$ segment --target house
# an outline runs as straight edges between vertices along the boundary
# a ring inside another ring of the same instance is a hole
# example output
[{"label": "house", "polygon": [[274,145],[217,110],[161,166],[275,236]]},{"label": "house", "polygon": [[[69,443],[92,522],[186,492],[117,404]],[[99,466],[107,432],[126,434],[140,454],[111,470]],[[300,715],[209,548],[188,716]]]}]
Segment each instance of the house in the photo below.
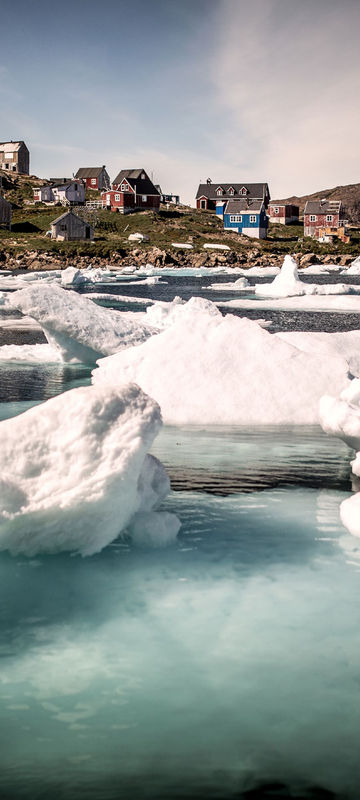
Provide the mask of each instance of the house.
[{"label": "house", "polygon": [[228,200],[224,210],[224,230],[231,231],[251,237],[265,239],[267,234],[268,220],[264,200],[253,199],[243,198]]},{"label": "house", "polygon": [[82,181],[72,180],[63,184],[52,185],[51,187],[55,203],[59,203],[63,205],[83,205],[85,202],[85,187]]},{"label": "house", "polygon": [[51,223],[51,238],[59,241],[90,240],[94,240],[94,230],[88,223],[84,221],[72,211],[67,211]]},{"label": "house", "polygon": [[12,208],[9,202],[7,202],[0,194],[0,227],[4,227],[10,230],[11,226]]},{"label": "house", "polygon": [[111,191],[102,193],[102,199],[103,207],[122,213],[127,213],[131,211],[148,209],[153,210],[158,210],[160,206],[160,194],[143,168],[134,170],[121,170],[113,182]]},{"label": "house", "polygon": [[29,151],[23,140],[15,142],[11,141],[9,142],[0,142],[0,169],[10,172],[14,172],[29,175]]},{"label": "house", "polygon": [[161,203],[177,205],[181,204],[180,203],[180,197],[179,195],[171,194],[165,194],[163,193],[160,185],[156,185],[156,189],[159,191]]},{"label": "house", "polygon": [[218,215],[223,217],[224,209],[227,202],[233,198],[245,198],[252,200],[262,201],[266,209],[270,200],[269,188],[267,183],[213,183],[211,179],[207,179],[206,184],[200,183],[196,197],[196,207],[201,210],[215,210]]},{"label": "house", "polygon": [[295,223],[299,221],[299,206],[291,204],[278,202],[271,202],[268,207],[269,221],[277,224],[288,225]]},{"label": "house", "polygon": [[110,179],[105,167],[105,164],[101,167],[95,167],[79,168],[75,176],[76,179],[81,180],[85,183],[86,188],[96,190],[103,191],[110,188]]},{"label": "house", "polygon": [[304,211],[304,236],[309,236],[315,238],[319,238],[319,233],[320,229],[331,228],[335,230],[340,227],[344,226],[345,220],[345,213],[341,200],[332,200],[323,199],[319,200],[307,200]]},{"label": "house", "polygon": [[45,186],[33,187],[34,202],[50,203],[54,203],[54,197],[52,187],[47,185],[43,185]]}]

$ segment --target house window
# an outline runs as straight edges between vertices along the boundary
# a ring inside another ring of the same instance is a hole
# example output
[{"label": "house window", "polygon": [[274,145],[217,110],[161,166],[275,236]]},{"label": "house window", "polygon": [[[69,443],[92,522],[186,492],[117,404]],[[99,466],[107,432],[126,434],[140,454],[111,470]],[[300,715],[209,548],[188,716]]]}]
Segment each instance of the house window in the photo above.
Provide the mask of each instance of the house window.
[{"label": "house window", "polygon": [[94,185],[96,185],[96,178],[92,178],[91,180],[91,184]]},{"label": "house window", "polygon": [[147,202],[147,195],[142,195],[142,202],[145,203]]},{"label": "house window", "polygon": [[60,230],[62,231],[66,231],[67,229],[67,225],[65,224],[61,224],[60,226]]},{"label": "house window", "polygon": [[141,175],[141,179],[145,179],[145,173],[142,173]]},{"label": "house window", "polygon": [[128,187],[126,183],[122,183],[121,186],[121,190],[122,192],[126,192]]},{"label": "house window", "polygon": [[249,223],[255,223],[257,222],[257,218],[256,215],[250,215],[249,221],[251,222]]},{"label": "house window", "polygon": [[316,222],[317,218],[316,215],[310,215],[309,220],[311,222]]},{"label": "house window", "polygon": [[242,187],[241,192],[242,195],[246,195],[247,193],[247,189],[244,187]]},{"label": "house window", "polygon": [[333,220],[333,215],[327,215],[326,217],[326,221],[328,222],[332,222]]},{"label": "house window", "polygon": [[235,215],[230,215],[230,223],[241,223],[242,221],[242,215],[237,214]]},{"label": "house window", "polygon": [[218,187],[216,194],[219,196],[223,195],[223,189],[219,188]]},{"label": "house window", "polygon": [[120,201],[120,194],[115,194],[115,201]]},{"label": "house window", "polygon": [[273,208],[274,214],[279,214],[279,207],[275,207]]},{"label": "house window", "polygon": [[233,196],[234,195],[234,191],[233,187],[230,187],[228,191],[229,195]]}]

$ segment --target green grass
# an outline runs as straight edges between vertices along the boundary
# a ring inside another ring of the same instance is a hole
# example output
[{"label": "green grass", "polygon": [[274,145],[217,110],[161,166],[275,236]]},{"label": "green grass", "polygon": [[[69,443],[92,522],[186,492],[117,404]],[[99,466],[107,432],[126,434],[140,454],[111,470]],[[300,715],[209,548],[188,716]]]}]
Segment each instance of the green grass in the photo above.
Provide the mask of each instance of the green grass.
[{"label": "green grass", "polygon": [[[13,209],[12,231],[0,230],[0,251],[14,255],[33,250],[57,253],[61,256],[83,255],[87,254],[107,258],[115,251],[125,255],[135,248],[145,250],[155,246],[163,250],[171,250],[171,242],[193,243],[194,252],[203,252],[203,244],[210,241],[227,244],[235,253],[244,254],[251,250],[280,256],[289,252],[303,254],[311,252],[320,255],[358,254],[360,250],[360,230],[352,231],[352,242],[347,245],[340,242],[332,245],[321,244],[310,238],[303,238],[303,227],[301,223],[289,226],[269,224],[268,239],[263,241],[240,236],[223,230],[223,222],[212,212],[200,211],[189,209],[160,210],[159,214],[147,211],[124,215],[104,210],[91,212],[85,208],[80,210],[80,214],[86,217],[91,224],[95,224],[95,242],[55,242],[45,236],[52,222],[65,211],[62,207],[48,207],[38,204]],[[140,244],[128,241],[128,236],[136,231],[149,235],[149,243]]]}]

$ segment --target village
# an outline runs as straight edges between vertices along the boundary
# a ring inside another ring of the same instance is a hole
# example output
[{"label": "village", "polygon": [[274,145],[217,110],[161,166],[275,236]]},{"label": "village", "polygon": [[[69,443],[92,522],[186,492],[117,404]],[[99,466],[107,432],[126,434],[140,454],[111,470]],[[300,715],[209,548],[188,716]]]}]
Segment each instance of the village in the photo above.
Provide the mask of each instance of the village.
[{"label": "village", "polygon": [[[235,251],[253,247],[255,240],[271,248],[272,253],[281,252],[282,239],[296,242],[291,249],[301,251],[304,258],[314,250],[319,254],[319,245],[334,246],[345,259],[354,239],[343,200],[326,197],[308,199],[302,209],[295,203],[271,199],[268,182],[217,182],[209,178],[194,188],[194,209],[181,203],[179,194],[165,193],[144,168],[123,169],[111,180],[105,165],[94,167],[78,167],[71,177],[34,178],[30,171],[30,153],[25,141],[0,142],[0,231],[16,232],[19,228],[17,204],[6,198],[6,189],[20,178],[31,180],[29,192],[23,203],[23,213],[29,214],[31,210],[47,209],[52,212],[48,227],[40,234],[45,241],[94,243],[100,232],[113,230],[114,213],[141,221],[143,212],[154,219],[162,215],[169,231],[170,241],[163,240],[171,249],[189,256],[189,251],[204,248],[215,250]],[[129,233],[126,238],[129,242],[146,245],[159,245],[158,239],[148,227],[125,224],[120,231]],[[188,223],[186,227],[176,224],[182,234],[181,241],[171,241],[170,231],[175,219],[180,217]],[[206,242],[206,228],[198,235],[204,214],[211,241]],[[29,230],[37,228],[32,221],[24,224]],[[189,225],[191,213],[196,214],[194,226]],[[168,257],[162,250],[161,264]],[[286,229],[297,235],[285,234]]]}]

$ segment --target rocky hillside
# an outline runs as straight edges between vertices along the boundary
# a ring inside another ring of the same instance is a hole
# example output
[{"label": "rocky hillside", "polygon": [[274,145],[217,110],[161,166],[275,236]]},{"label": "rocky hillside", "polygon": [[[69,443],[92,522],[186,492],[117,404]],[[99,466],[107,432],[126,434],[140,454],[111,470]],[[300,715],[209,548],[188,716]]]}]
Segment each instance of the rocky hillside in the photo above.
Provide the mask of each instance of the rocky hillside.
[{"label": "rocky hillside", "polygon": [[293,195],[287,198],[277,199],[276,202],[285,202],[299,205],[300,209],[300,214],[302,214],[307,200],[315,200],[325,198],[331,200],[342,200],[346,210],[349,221],[356,223],[360,222],[360,183],[356,183],[323,190],[311,194],[300,196]]}]

